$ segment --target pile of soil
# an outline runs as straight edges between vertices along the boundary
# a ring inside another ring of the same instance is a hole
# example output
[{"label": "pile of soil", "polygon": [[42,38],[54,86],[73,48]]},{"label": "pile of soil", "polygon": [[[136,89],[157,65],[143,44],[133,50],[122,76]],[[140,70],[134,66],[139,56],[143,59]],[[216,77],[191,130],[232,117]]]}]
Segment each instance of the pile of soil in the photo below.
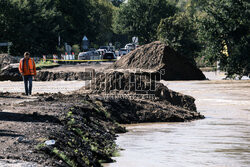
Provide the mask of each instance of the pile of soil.
[{"label": "pile of soil", "polygon": [[[0,152],[0,159],[12,159],[36,163],[45,166],[80,166],[84,167],[93,166],[101,166],[100,162],[113,162],[111,158],[118,150],[115,143],[116,133],[123,133],[127,130],[117,123],[159,122],[177,122],[181,122],[196,119],[203,118],[203,116],[196,112],[192,97],[176,94],[172,92],[171,96],[180,100],[178,104],[174,105],[170,102],[166,100],[136,100],[132,100],[125,98],[103,98],[102,96],[94,94],[78,94],[74,93],[66,95],[61,93],[53,94],[36,94],[32,97],[27,97],[17,93],[0,93],[0,139],[1,143]],[[44,142],[48,140],[55,140],[55,145],[46,145]],[[23,102],[15,103],[15,101],[19,101],[23,98]],[[185,107],[184,102],[188,104]]]},{"label": "pile of soil", "polygon": [[0,72],[1,70],[1,69],[5,67],[10,64],[14,63],[18,63],[18,59],[13,57],[13,56],[6,54],[0,54]]},{"label": "pile of soil", "polygon": [[50,81],[61,80],[68,81],[81,80],[85,81],[86,80],[90,80],[92,79],[92,75],[91,72],[62,72],[64,71],[58,72],[43,71],[39,71],[38,73],[37,71],[37,76],[35,78],[36,81]]},{"label": "pile of soil", "polygon": [[[95,72],[95,69],[93,68],[88,68],[90,69],[85,69],[82,71],[56,71],[42,70],[38,70],[37,68],[37,76],[35,77],[35,81],[56,81],[60,80],[69,81],[80,80],[84,81],[93,79],[92,78],[92,76]],[[0,75],[0,81],[8,81],[6,80],[15,81],[22,81],[22,77],[19,72],[18,68],[19,64],[17,63],[15,64],[10,64],[2,68]]]},{"label": "pile of soil", "polygon": [[[105,75],[101,75],[94,79],[86,86],[81,88],[77,93],[88,93],[93,96],[101,97],[105,99],[110,99],[109,104],[116,107],[110,107],[110,111],[114,111],[112,115],[117,115],[118,119],[120,123],[131,123],[127,120],[133,120],[132,123],[141,122],[175,122],[191,120],[205,118],[196,111],[195,100],[193,97],[181,94],[168,89],[167,87],[157,81],[152,79],[151,73],[128,73],[130,72],[124,73],[115,71],[115,72],[106,73]],[[123,117],[124,112],[126,116],[128,111],[132,116],[133,114],[132,118]]]},{"label": "pile of soil", "polygon": [[138,69],[143,71],[152,72],[157,72],[161,74],[161,79],[166,80],[205,80],[206,78],[201,70],[200,70],[186,58],[178,53],[173,49],[161,42],[157,41],[149,44],[144,45],[140,47],[126,55],[122,56],[120,59],[110,66],[110,69],[123,69],[129,70]]},{"label": "pile of soil", "polygon": [[[204,118],[204,116],[197,112],[194,102],[194,98],[172,91],[162,84],[152,79],[151,73],[130,73],[112,72],[104,75],[100,75],[93,79],[89,85],[77,91],[67,95],[59,93],[53,94],[36,94],[32,97],[27,97],[17,93],[0,93],[0,139],[1,143],[0,152],[0,159],[15,159],[30,162],[34,162],[43,166],[80,166],[84,167],[91,166],[101,166],[100,162],[112,162],[111,157],[118,149],[115,143],[116,133],[122,133],[126,131],[119,123],[165,122],[181,122]],[[57,142],[53,145],[46,145],[44,142],[52,139]],[[147,95],[153,95],[153,98],[146,98]],[[101,85],[104,84],[104,91]],[[128,98],[124,97],[128,94]],[[13,102],[20,101],[17,103]]]},{"label": "pile of soil", "polygon": [[17,62],[16,64],[12,64],[8,65],[3,68],[2,69],[0,75],[0,81],[8,81],[6,80],[15,81],[22,81],[22,77],[21,74],[20,74],[18,69],[19,65]]},{"label": "pile of soil", "polygon": [[[65,95],[60,93],[54,94],[36,94],[32,97],[27,97],[17,93],[0,93],[0,140],[1,144],[0,151],[0,159],[10,159],[20,160],[26,162],[34,162],[43,166],[80,166],[84,167],[93,166],[101,166],[99,161],[112,162],[111,156],[118,149],[115,143],[116,133],[121,133],[126,132],[124,128],[119,125],[115,120],[111,119],[110,114],[102,105],[100,101],[89,97],[85,95],[74,94],[70,95]],[[55,145],[46,145],[44,142],[48,140],[55,140]],[[23,102],[15,103],[15,101],[19,101],[23,98]]]},{"label": "pile of soil", "polygon": [[[56,81],[61,80],[68,81],[81,80],[85,81],[86,80],[91,80],[92,78],[92,73],[90,72],[59,72],[41,71],[37,71],[37,74],[35,78],[35,81]],[[15,81],[21,81],[23,80],[22,77],[19,72],[18,67],[19,64],[11,64],[3,68],[0,74],[0,81],[8,81],[6,80]]]},{"label": "pile of soil", "polygon": [[[181,94],[168,89],[166,86],[158,82],[157,75],[145,72],[141,73],[126,73],[114,71],[114,72],[100,74],[91,80],[91,83],[77,91],[66,94],[57,93],[55,94],[36,94],[31,97],[27,97],[17,93],[0,93],[0,140],[1,144],[0,151],[0,159],[15,159],[28,162],[34,162],[43,166],[79,166],[84,167],[93,166],[97,167],[101,166],[100,162],[112,162],[111,156],[115,154],[118,149],[115,143],[116,133],[123,133],[127,131],[118,123],[127,124],[132,123],[155,122],[181,122],[204,118],[204,116],[197,112],[193,97]],[[49,145],[44,144],[49,140],[55,140],[55,144]]]}]

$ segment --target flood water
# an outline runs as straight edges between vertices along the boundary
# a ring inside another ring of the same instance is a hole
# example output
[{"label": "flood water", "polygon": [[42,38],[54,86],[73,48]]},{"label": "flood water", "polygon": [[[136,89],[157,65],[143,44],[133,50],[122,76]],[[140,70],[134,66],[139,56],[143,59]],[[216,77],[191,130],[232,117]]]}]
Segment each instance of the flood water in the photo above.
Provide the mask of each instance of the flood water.
[{"label": "flood water", "polygon": [[128,125],[127,128],[130,132],[118,136],[117,145],[126,150],[121,151],[119,157],[113,157],[118,162],[109,164],[105,164],[105,167],[250,167],[250,80],[246,81],[232,81],[218,80],[221,77],[211,75],[213,73],[207,73],[208,76],[217,80],[204,81],[179,81],[163,82],[171,89],[192,96],[196,99],[196,104],[198,111],[205,115],[206,119],[182,123],[163,123]]}]

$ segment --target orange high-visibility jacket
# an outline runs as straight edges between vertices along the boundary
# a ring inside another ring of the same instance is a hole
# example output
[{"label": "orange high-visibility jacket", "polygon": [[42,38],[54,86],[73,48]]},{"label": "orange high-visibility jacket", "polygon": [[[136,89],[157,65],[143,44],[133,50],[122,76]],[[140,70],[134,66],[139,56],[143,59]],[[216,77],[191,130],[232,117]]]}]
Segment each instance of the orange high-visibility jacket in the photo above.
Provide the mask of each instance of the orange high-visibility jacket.
[{"label": "orange high-visibility jacket", "polygon": [[28,59],[28,63],[27,63],[25,58],[23,58],[20,60],[19,67],[19,72],[24,75],[34,75],[32,76],[36,75],[36,68],[35,64],[34,59],[30,58]]}]

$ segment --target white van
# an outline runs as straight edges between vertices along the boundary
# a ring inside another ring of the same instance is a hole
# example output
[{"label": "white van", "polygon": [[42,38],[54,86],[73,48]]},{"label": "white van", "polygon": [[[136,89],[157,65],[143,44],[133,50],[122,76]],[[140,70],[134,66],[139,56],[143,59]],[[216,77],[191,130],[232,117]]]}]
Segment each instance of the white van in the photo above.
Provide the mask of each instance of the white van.
[{"label": "white van", "polygon": [[129,43],[125,45],[125,49],[130,50],[134,50],[135,48],[135,44]]}]

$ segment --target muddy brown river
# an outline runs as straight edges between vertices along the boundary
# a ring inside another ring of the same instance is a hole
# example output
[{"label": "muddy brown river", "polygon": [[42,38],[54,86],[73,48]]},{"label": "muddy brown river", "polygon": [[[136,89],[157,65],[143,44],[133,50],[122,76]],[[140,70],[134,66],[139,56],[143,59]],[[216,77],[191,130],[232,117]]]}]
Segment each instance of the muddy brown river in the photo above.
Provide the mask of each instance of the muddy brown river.
[{"label": "muddy brown river", "polygon": [[183,81],[163,82],[171,89],[195,97],[198,111],[205,115],[206,119],[196,121],[181,123],[163,123],[145,124],[127,125],[129,132],[118,136],[117,142],[119,146],[125,150],[121,151],[119,157],[113,157],[118,162],[109,164],[105,164],[105,167],[250,167],[250,80],[246,81],[237,81],[219,80],[220,76],[207,73],[212,81]]}]

